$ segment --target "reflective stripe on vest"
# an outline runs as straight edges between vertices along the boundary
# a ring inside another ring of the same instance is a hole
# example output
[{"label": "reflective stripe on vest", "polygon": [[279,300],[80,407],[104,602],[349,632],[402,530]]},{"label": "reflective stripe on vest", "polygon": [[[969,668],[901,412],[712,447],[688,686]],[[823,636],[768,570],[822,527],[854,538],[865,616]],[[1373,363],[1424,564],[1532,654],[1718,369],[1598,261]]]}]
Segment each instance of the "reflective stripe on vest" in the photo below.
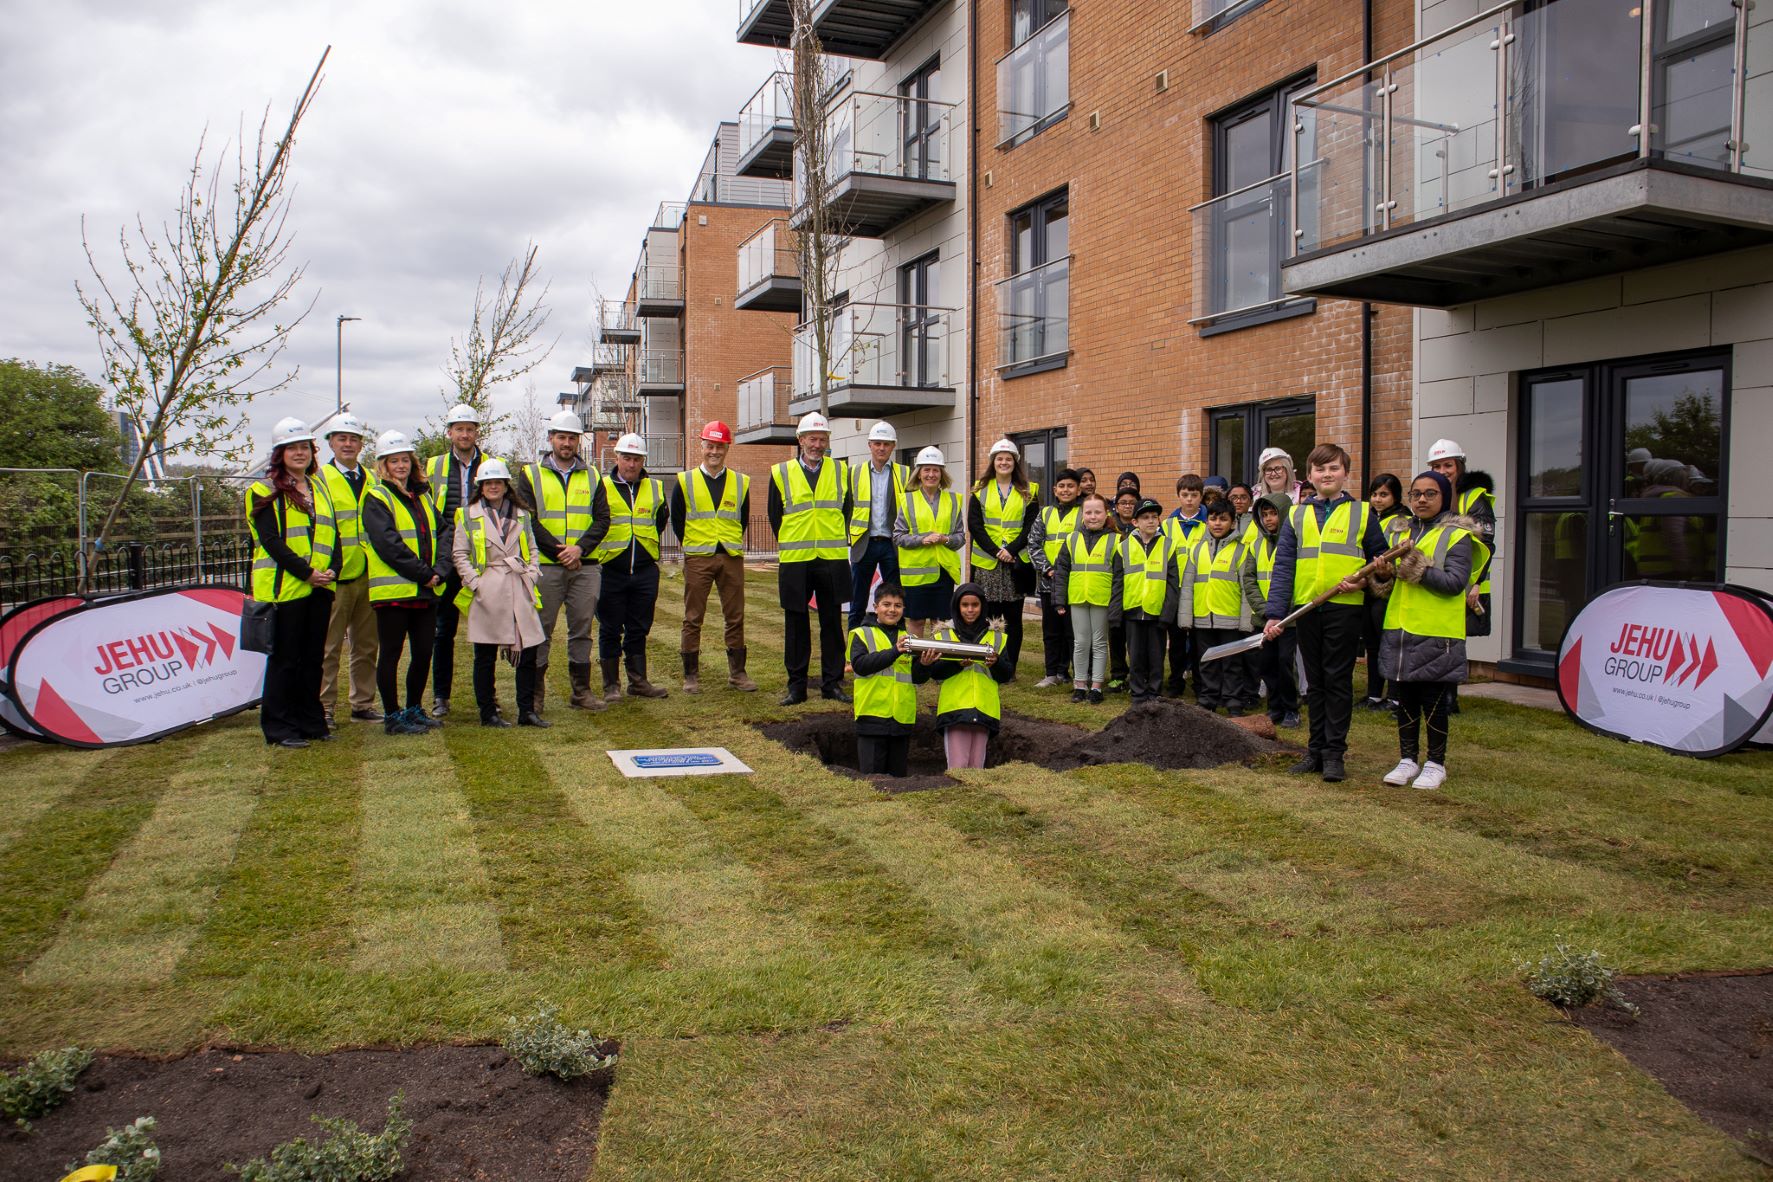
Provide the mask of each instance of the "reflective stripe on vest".
[{"label": "reflective stripe on vest", "polygon": [[[353,492],[349,478],[334,463],[329,462],[320,468],[320,478],[325,487],[332,509],[338,552],[342,559],[338,576],[340,581],[350,581],[362,577],[367,568],[367,542],[362,533],[360,511],[362,496]],[[369,489],[377,480],[365,467],[358,470],[363,476],[363,495],[367,495]]]},{"label": "reflective stripe on vest", "polygon": [[1228,535],[1223,539],[1208,539],[1202,542],[1196,556],[1195,589],[1193,593],[1193,613],[1196,626],[1227,629],[1241,627],[1245,602],[1241,580],[1246,550],[1242,543]]},{"label": "reflective stripe on vest", "polygon": [[[563,545],[575,544],[591,526],[594,520],[595,478],[589,468],[576,468],[567,474],[537,462],[528,466],[529,479],[536,502],[536,522]],[[539,561],[543,564],[555,564],[556,560],[543,555]]]},{"label": "reflective stripe on vest", "polygon": [[[917,702],[913,683],[911,654],[907,653],[899,656],[893,663],[877,673],[856,676],[854,686],[854,713],[856,718],[869,717],[887,718],[908,726],[915,722]],[[861,626],[851,632],[852,637],[859,638],[868,652],[877,653],[892,648],[893,644],[884,631],[875,626]]]},{"label": "reflective stripe on vest", "polygon": [[[1295,606],[1309,602],[1357,572],[1366,562],[1363,541],[1369,508],[1362,502],[1346,497],[1332,509],[1320,534],[1314,505],[1304,504],[1293,507],[1291,518],[1297,541],[1297,552],[1293,584],[1293,602]],[[1358,604],[1364,601],[1363,591],[1335,595],[1329,602],[1345,604]]]},{"label": "reflective stripe on vest", "polygon": [[634,498],[632,504],[623,496],[613,477],[605,476],[603,481],[610,514],[610,529],[594,552],[595,561],[605,562],[629,550],[630,542],[637,540],[641,548],[657,561],[660,554],[660,541],[656,512],[662,499],[658,480],[644,476],[638,485],[634,485]]},{"label": "reflective stripe on vest", "polygon": [[[1464,639],[1466,635],[1466,612],[1463,592],[1442,594],[1418,583],[1397,579],[1387,602],[1383,628],[1388,631],[1397,630],[1416,637]],[[1439,525],[1429,528],[1418,540],[1416,548],[1427,556],[1431,567],[1444,572],[1450,547],[1461,538],[1472,538],[1472,565],[1475,570],[1479,561],[1488,559],[1489,549],[1469,531],[1461,527]]]},{"label": "reflective stripe on vest", "polygon": [[804,562],[817,559],[848,560],[848,532],[842,512],[846,468],[829,458],[821,464],[816,490],[809,484],[804,467],[796,457],[772,466],[771,477],[782,505],[782,516],[777,540],[780,563]]},{"label": "reflective stripe on vest", "polygon": [[1260,595],[1265,602],[1269,594],[1278,546],[1278,536],[1263,533],[1256,526],[1256,536],[1246,548],[1255,556],[1255,574]]},{"label": "reflective stripe on vest", "polygon": [[[419,598],[420,589],[417,583],[407,579],[386,562],[372,546],[368,555],[369,598],[372,603],[414,599]],[[420,556],[418,522],[404,498],[390,491],[385,485],[379,483],[365,496],[374,496],[388,508],[402,542],[416,558]],[[437,510],[429,496],[420,496],[417,502],[425,516],[434,547],[437,535]]]},{"label": "reflective stripe on vest", "polygon": [[1111,558],[1116,540],[1112,533],[1104,531],[1093,546],[1087,546],[1081,533],[1072,533],[1067,541],[1071,560],[1067,586],[1067,603],[1109,606],[1112,594]]},{"label": "reflective stripe on vest", "polygon": [[1128,534],[1121,543],[1123,578],[1122,611],[1139,610],[1154,618],[1161,614],[1166,593],[1167,570],[1173,549],[1171,540],[1159,531],[1149,548],[1137,533]]},{"label": "reflective stripe on vest", "polygon": [[678,486],[685,503],[685,521],[682,548],[686,555],[713,555],[723,547],[732,554],[742,553],[744,524],[740,517],[739,507],[748,493],[749,477],[728,469],[719,506],[714,503],[706,474],[698,467],[677,475]]},{"label": "reflective stripe on vest", "polygon": [[1074,501],[1068,508],[1062,509],[1058,506],[1048,506],[1043,509],[1041,518],[1045,535],[1042,548],[1050,566],[1056,563],[1061,549],[1076,530],[1079,507]]},{"label": "reflective stripe on vest", "polygon": [[[945,715],[975,709],[993,719],[1001,719],[1001,703],[998,683],[992,678],[988,666],[976,659],[967,659],[960,671],[941,681],[937,705],[938,720]],[[1001,656],[1005,642],[1004,633],[994,628],[989,628],[976,643],[990,644]],[[957,643],[962,643],[954,627],[938,627],[933,635],[936,640]]]},{"label": "reflective stripe on vest", "polygon": [[[867,534],[871,525],[872,503],[872,460],[861,460],[849,468],[852,503],[848,535],[849,543],[853,545]],[[900,502],[909,483],[909,468],[904,464],[890,462],[888,468],[891,480],[891,488],[888,510],[889,518]],[[887,536],[891,536],[893,521],[886,522]]]},{"label": "reflective stripe on vest", "polygon": [[[960,571],[959,553],[943,543],[897,548],[901,585],[906,588],[934,584],[943,571],[958,583]],[[939,494],[937,507],[932,509],[922,491],[914,490],[906,494],[902,503],[910,534],[917,538],[931,533],[952,534],[961,509],[958,495],[946,489]]]},{"label": "reflective stripe on vest", "polygon": [[1020,530],[1029,500],[1012,484],[1006,497],[1001,497],[998,484],[993,480],[972,494],[980,502],[988,546],[982,546],[979,537],[972,538],[970,548],[971,560],[975,569],[992,570],[998,566],[996,551],[1004,547]]},{"label": "reflective stripe on vest", "polygon": [[248,529],[254,545],[250,580],[252,598],[262,602],[288,602],[311,595],[312,587],[305,581],[291,576],[280,567],[264,547],[252,519],[260,502],[275,499],[275,511],[284,544],[297,556],[307,561],[315,570],[326,569],[330,564],[336,534],[328,496],[323,481],[310,479],[310,493],[314,500],[315,513],[311,516],[278,495],[271,486],[261,481],[249,487],[245,500]]},{"label": "reflective stripe on vest", "polygon": [[[1494,497],[1489,490],[1481,488],[1471,488],[1459,496],[1460,513],[1469,515],[1481,501],[1488,499],[1491,505],[1491,516],[1495,516]],[[1481,568],[1474,562],[1473,569],[1473,579],[1480,594],[1487,594],[1491,592],[1490,577],[1490,564],[1487,559]]]},{"label": "reflective stripe on vest", "polygon": [[[477,573],[484,575],[487,569],[486,519],[484,515],[470,515],[466,509],[457,509],[455,517],[455,530],[460,531],[466,530],[471,542],[473,564]],[[522,509],[516,509],[520,526],[519,541],[520,556],[526,564],[531,561],[532,551],[528,516]],[[464,583],[453,601],[456,607],[463,611],[469,610],[476,593]],[[535,607],[540,611],[541,605],[539,584],[531,590]]]}]

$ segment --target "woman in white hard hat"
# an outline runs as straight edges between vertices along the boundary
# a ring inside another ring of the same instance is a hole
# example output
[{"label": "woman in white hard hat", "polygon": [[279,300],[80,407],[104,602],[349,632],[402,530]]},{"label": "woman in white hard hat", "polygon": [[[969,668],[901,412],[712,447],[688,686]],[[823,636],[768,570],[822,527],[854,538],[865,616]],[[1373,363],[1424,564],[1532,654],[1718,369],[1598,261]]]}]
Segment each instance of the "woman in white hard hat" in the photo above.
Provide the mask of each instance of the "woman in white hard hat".
[{"label": "woman in white hard hat", "polygon": [[273,603],[274,641],[266,665],[260,712],[261,728],[267,743],[288,748],[306,748],[310,742],[331,739],[320,699],[321,672],[338,562],[335,519],[324,485],[316,476],[315,437],[300,418],[287,418],[276,424],[270,461],[264,479],[247,490],[246,511],[254,547],[250,590],[255,601]]},{"label": "woman in white hard hat", "polygon": [[1295,472],[1294,462],[1284,448],[1270,447],[1260,453],[1258,464],[1259,477],[1258,486],[1262,495],[1273,493],[1285,493],[1294,504],[1300,503],[1300,484]]},{"label": "woman in white hard hat", "polygon": [[[389,430],[377,439],[376,482],[366,497],[362,509],[363,529],[369,544],[369,598],[376,615],[379,643],[377,682],[383,705],[386,734],[421,734],[443,725],[423,712],[422,699],[430,670],[436,635],[436,612],[448,558],[441,552],[437,508],[424,475],[419,471],[415,448],[402,432]],[[404,648],[412,653],[405,680],[404,706],[399,693],[399,663]]]},{"label": "woman in white hard hat", "polygon": [[1006,438],[996,441],[988,454],[989,470],[976,481],[967,505],[967,527],[971,542],[972,577],[986,596],[985,616],[1005,621],[1003,654],[1010,669],[1019,661],[1023,638],[1023,600],[1035,590],[1035,571],[1027,556],[1028,538],[1040,511],[1039,499],[1016,445]]},{"label": "woman in white hard hat", "polygon": [[495,663],[501,650],[516,654],[516,693],[520,726],[550,727],[534,710],[537,658],[545,639],[538,614],[540,570],[530,509],[512,484],[508,468],[501,459],[488,459],[479,466],[469,503],[457,512],[453,533],[453,564],[463,584],[455,603],[468,613],[468,639],[474,647],[473,684],[482,727],[510,727],[510,723],[499,715],[494,690]]},{"label": "woman in white hard hat", "polygon": [[[1491,567],[1494,562],[1496,517],[1493,479],[1489,473],[1470,469],[1466,453],[1458,441],[1441,437],[1430,446],[1427,468],[1443,475],[1452,484],[1453,498],[1446,511],[1472,518],[1474,535],[1485,547],[1484,562],[1472,572],[1472,580],[1466,594],[1466,636],[1471,637],[1489,636],[1491,629]],[[1457,689],[1455,684],[1449,691],[1449,713],[1460,713]]]},{"label": "woman in white hard hat", "polygon": [[944,456],[940,449],[930,445],[919,452],[913,464],[912,484],[902,499],[894,529],[901,584],[906,591],[908,628],[916,637],[926,635],[929,622],[946,614],[960,573],[960,550],[965,541],[965,516],[958,497],[952,490]]}]

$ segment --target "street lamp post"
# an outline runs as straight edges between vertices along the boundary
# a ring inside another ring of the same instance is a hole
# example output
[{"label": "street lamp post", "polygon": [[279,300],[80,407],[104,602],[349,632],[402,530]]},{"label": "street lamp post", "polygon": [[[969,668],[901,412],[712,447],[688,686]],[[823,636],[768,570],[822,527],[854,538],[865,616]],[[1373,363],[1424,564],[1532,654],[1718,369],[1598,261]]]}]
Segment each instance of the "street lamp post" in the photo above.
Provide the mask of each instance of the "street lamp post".
[{"label": "street lamp post", "polygon": [[348,321],[358,321],[360,317],[339,314],[336,319],[337,337],[336,372],[337,390],[337,400],[336,413],[342,413],[343,409],[342,388],[342,338],[343,324]]}]

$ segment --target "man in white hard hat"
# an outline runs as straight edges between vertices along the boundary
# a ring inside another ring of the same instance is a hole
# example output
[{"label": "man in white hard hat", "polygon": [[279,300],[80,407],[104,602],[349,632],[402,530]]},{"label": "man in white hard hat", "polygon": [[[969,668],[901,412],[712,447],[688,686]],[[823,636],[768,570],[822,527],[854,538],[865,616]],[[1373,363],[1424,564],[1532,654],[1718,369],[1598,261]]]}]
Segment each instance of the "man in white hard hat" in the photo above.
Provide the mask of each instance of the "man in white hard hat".
[{"label": "man in white hard hat", "polygon": [[897,551],[893,543],[894,522],[909,481],[909,468],[892,460],[897,441],[894,425],[883,420],[875,423],[868,433],[869,458],[854,462],[848,475],[852,496],[849,530],[849,557],[851,572],[848,625],[851,630],[859,626],[868,604],[876,572],[883,582],[897,583],[900,576]]},{"label": "man in white hard hat", "polygon": [[645,473],[646,445],[639,433],[621,435],[613,450],[616,458],[602,483],[610,514],[610,529],[593,554],[602,567],[602,584],[597,610],[599,622],[599,651],[605,702],[621,700],[620,670],[625,661],[629,681],[627,693],[634,697],[665,698],[668,691],[648,681],[646,640],[652,626],[659,589],[660,538],[668,516],[668,502],[660,482]]},{"label": "man in white hard hat", "polygon": [[610,527],[610,508],[602,479],[581,456],[582,421],[572,410],[561,410],[550,419],[547,437],[548,449],[540,459],[517,470],[516,483],[520,501],[534,506],[534,533],[539,554],[541,621],[545,639],[537,658],[535,709],[542,713],[552,635],[563,605],[566,613],[571,707],[596,711],[605,705],[592,684],[592,634],[600,588],[600,569],[593,556]]},{"label": "man in white hard hat", "polygon": [[778,581],[780,602],[785,614],[784,659],[789,683],[780,703],[788,706],[806,701],[811,657],[810,599],[816,602],[820,623],[821,697],[846,703],[852,700],[843,686],[845,632],[842,604],[851,584],[848,537],[853,505],[846,467],[827,456],[830,440],[829,423],[816,411],[803,417],[797,427],[797,456],[772,466],[768,516],[777,538],[779,554]]},{"label": "man in white hard hat", "polygon": [[333,503],[340,559],[322,666],[321,701],[330,727],[333,718],[341,653],[348,637],[350,649],[348,705],[352,721],[380,722],[384,716],[375,708],[377,655],[380,647],[373,612],[368,599],[366,578],[368,543],[361,527],[361,505],[374,478],[359,462],[367,430],[355,416],[347,413],[332,419],[326,437],[333,457],[320,468],[319,477]]},{"label": "man in white hard hat", "polygon": [[749,693],[757,688],[746,672],[747,654],[744,630],[744,534],[750,512],[750,477],[727,468],[726,458],[734,437],[727,423],[716,419],[705,424],[699,436],[703,461],[696,468],[678,473],[670,498],[670,518],[684,552],[684,612],[680,642],[684,692],[699,693],[699,664],[701,632],[710,590],[718,588],[724,624],[730,687]]},{"label": "man in white hard hat", "polygon": [[[458,403],[446,414],[445,429],[450,448],[426,461],[425,474],[439,518],[438,554],[452,553],[454,513],[470,500],[479,465],[490,457],[479,448],[480,413],[466,403]],[[433,717],[442,718],[448,713],[453,679],[454,649],[461,613],[454,603],[461,581],[451,565],[438,607],[433,662]]]}]

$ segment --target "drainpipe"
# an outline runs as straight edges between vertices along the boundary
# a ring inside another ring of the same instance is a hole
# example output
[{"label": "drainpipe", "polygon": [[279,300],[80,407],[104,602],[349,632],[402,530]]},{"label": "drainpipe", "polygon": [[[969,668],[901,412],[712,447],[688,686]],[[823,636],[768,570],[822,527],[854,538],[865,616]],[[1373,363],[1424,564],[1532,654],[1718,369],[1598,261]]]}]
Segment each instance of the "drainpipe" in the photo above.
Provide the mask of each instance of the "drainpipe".
[{"label": "drainpipe", "polygon": [[[1362,301],[1360,314],[1361,366],[1361,475],[1360,498],[1364,499],[1365,492],[1373,476],[1374,468],[1371,455],[1373,434],[1372,425],[1374,387],[1372,326],[1376,311],[1371,302]],[[1362,0],[1362,39],[1361,48],[1363,64],[1373,61],[1373,0]]]},{"label": "drainpipe", "polygon": [[968,450],[965,478],[970,484],[976,470],[979,402],[978,385],[978,312],[980,271],[978,237],[979,218],[978,209],[978,86],[977,81],[978,41],[977,0],[968,0],[969,109],[968,210],[967,248],[969,264],[967,349],[968,353],[967,403],[966,407]]}]

